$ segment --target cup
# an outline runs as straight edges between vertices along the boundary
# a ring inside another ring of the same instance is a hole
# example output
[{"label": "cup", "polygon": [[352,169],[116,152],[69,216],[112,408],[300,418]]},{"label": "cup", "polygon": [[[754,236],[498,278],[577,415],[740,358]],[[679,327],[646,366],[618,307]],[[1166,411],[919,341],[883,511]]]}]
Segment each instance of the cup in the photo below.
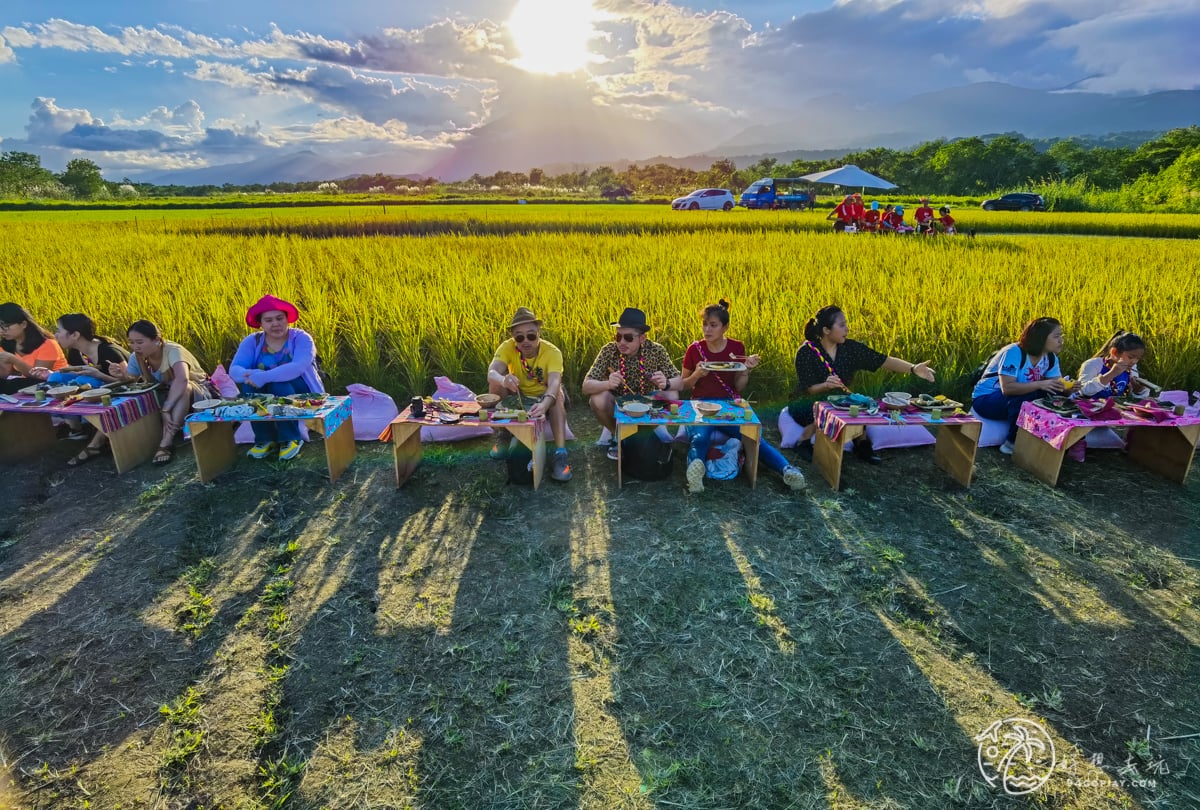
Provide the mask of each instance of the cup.
[{"label": "cup", "polygon": [[848,417],[855,418],[859,416],[860,412],[860,405],[850,405],[848,409]]},{"label": "cup", "polygon": [[415,418],[420,419],[424,417],[424,407],[423,398],[419,396],[413,396],[410,405],[411,409],[410,412],[412,417]]},{"label": "cup", "polygon": [[45,390],[37,389],[34,395],[36,401],[41,402],[47,400],[47,394]]},{"label": "cup", "polygon": [[478,420],[481,422],[487,422],[489,417],[487,409],[481,409],[478,413]]},{"label": "cup", "polygon": [[1186,409],[1184,405],[1180,404],[1176,404],[1174,408],[1174,415],[1178,417],[1180,416],[1184,416]]},{"label": "cup", "polygon": [[930,417],[931,421],[941,421],[943,417],[943,411],[941,407],[935,407],[930,410]]},{"label": "cup", "polygon": [[678,404],[672,403],[670,406],[670,415],[673,417],[678,417],[680,412]]},{"label": "cup", "polygon": [[109,394],[103,394],[100,400],[102,405],[107,406],[112,406],[112,396]]},{"label": "cup", "polygon": [[517,421],[523,423],[527,421],[528,417],[527,411],[523,410],[518,410],[516,417]]}]

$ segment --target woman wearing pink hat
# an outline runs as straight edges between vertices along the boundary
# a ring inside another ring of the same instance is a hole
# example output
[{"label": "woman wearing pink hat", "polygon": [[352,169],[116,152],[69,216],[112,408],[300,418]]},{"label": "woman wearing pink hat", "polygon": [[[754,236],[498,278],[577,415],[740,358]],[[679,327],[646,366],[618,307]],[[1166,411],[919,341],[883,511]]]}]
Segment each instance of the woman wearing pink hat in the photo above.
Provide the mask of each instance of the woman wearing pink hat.
[{"label": "woman wearing pink hat", "polygon": [[[249,308],[245,320],[250,327],[262,329],[244,338],[234,356],[229,371],[230,375],[244,393],[283,395],[324,392],[317,369],[315,346],[311,336],[302,330],[290,327],[298,318],[298,310],[292,303],[267,294]],[[302,447],[298,421],[265,422],[253,421],[251,424],[256,442],[246,455],[255,459],[265,458],[278,447],[280,460],[293,459]]]}]

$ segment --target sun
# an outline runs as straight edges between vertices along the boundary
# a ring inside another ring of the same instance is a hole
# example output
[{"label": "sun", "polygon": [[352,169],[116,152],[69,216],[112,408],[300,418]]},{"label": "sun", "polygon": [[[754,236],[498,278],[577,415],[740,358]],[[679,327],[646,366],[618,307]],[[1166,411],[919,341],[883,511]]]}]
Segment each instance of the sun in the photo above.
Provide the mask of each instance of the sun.
[{"label": "sun", "polygon": [[519,0],[506,24],[521,56],[514,63],[527,71],[547,74],[570,73],[584,68],[593,58],[587,47],[595,34],[594,26],[597,16],[591,0]]}]

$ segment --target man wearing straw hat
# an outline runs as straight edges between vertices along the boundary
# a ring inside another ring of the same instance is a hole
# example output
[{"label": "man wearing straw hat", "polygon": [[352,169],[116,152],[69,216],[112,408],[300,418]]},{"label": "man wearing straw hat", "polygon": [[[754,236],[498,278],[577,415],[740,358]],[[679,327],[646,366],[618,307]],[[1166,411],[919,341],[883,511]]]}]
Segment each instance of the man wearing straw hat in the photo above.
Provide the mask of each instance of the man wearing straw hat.
[{"label": "man wearing straw hat", "polygon": [[[550,475],[556,481],[568,481],[572,477],[565,447],[566,427],[565,392],[562,385],[563,359],[560,349],[541,338],[542,321],[527,307],[519,307],[513,315],[508,326],[510,337],[498,346],[488,371],[489,392],[501,396],[518,394],[524,403],[532,403],[527,412],[535,419],[548,416],[556,446]],[[491,454],[494,459],[507,457],[505,438],[507,432],[501,430]]]},{"label": "man wearing straw hat", "polygon": [[[662,391],[676,397],[682,388],[682,377],[663,346],[648,339],[645,334],[650,330],[644,311],[634,308],[625,308],[618,321],[609,324],[617,328],[614,341],[605,345],[598,354],[582,385],[583,393],[588,396],[591,408],[599,423],[612,433],[616,432],[615,409],[618,396],[649,396]],[[609,446],[608,457],[615,460],[617,456],[617,446],[614,440]]]}]

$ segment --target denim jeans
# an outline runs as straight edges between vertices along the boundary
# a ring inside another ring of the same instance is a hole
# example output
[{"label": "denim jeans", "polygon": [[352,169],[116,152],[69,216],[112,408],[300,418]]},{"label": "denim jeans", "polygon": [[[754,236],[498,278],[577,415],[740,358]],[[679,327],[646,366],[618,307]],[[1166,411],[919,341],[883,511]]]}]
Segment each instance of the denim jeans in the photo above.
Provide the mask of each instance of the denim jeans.
[{"label": "denim jeans", "polygon": [[1001,391],[997,390],[990,393],[974,399],[972,404],[977,413],[984,418],[998,420],[1003,419],[1007,421],[1009,426],[1007,441],[1015,442],[1017,431],[1017,419],[1023,403],[1038,399],[1045,395],[1043,391],[1035,391],[1023,395],[1012,397],[1005,396]]},{"label": "denim jeans", "polygon": [[[273,422],[250,421],[256,444],[264,444],[275,441],[281,444],[286,444],[292,441],[300,441],[300,420],[289,420],[285,421]],[[310,387],[301,376],[292,380],[267,383],[259,389],[243,383],[239,388],[243,394],[269,394],[277,396],[312,393]]]},{"label": "denim jeans", "polygon": [[[735,428],[723,428],[701,425],[685,427],[691,443],[687,456],[689,464],[694,459],[706,460],[713,440],[713,433],[719,434],[718,441],[723,442],[730,438],[740,437],[740,431]],[[789,463],[779,450],[765,440],[759,442],[759,461],[770,469],[782,473]]]}]

